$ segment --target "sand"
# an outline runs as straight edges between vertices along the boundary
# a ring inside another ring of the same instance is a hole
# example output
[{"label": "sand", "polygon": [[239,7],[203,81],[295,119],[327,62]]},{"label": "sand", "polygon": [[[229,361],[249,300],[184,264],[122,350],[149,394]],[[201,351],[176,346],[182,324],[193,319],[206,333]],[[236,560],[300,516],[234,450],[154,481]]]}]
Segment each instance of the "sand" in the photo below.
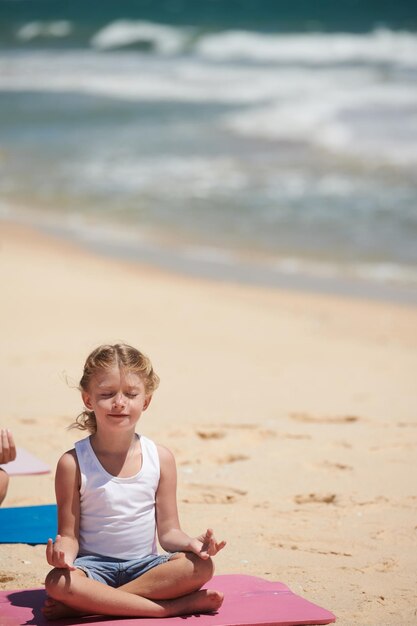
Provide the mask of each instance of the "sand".
[{"label": "sand", "polygon": [[[18,443],[54,467],[58,457],[84,434],[65,430],[82,407],[76,386],[86,354],[99,343],[126,340],[151,356],[162,383],[137,429],[175,451],[179,476],[178,501],[183,526],[190,534],[200,534],[208,525],[229,544],[216,558],[218,574],[237,572],[283,581],[295,592],[335,612],[340,626],[416,624],[417,536],[416,447],[417,308],[403,305],[198,280],[93,255],[67,242],[55,240],[22,227],[1,222],[0,246],[2,357],[1,361],[2,405],[0,426],[11,427]],[[40,586],[48,569],[43,546],[0,545],[0,588],[11,589]],[[13,477],[4,507],[54,502],[53,473],[42,476]]]}]

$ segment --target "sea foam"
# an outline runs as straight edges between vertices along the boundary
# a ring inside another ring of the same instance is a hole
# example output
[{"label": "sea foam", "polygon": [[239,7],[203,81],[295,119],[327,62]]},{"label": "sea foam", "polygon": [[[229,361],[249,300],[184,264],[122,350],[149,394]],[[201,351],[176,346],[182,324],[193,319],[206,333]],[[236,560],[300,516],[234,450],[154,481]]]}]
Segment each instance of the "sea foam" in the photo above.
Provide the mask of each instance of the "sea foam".
[{"label": "sea foam", "polygon": [[61,38],[68,37],[71,33],[73,29],[71,22],[66,20],[59,20],[55,21],[36,21],[28,23],[18,29],[16,33],[17,39],[23,41],[30,41],[41,37],[44,38]]},{"label": "sea foam", "polygon": [[143,48],[151,51],[169,55],[176,54],[182,50],[187,40],[186,30],[182,29],[143,21],[121,20],[116,20],[102,29],[93,36],[91,40],[92,47],[101,50],[119,49],[136,45],[139,48]]},{"label": "sea foam", "polygon": [[336,33],[271,34],[263,34],[244,31],[228,31],[201,37],[196,44],[196,51],[203,56],[220,61],[241,59],[246,61],[278,63],[299,63],[309,65],[315,65],[349,63],[369,63],[400,64],[417,69],[417,35],[409,32],[396,32],[386,29],[376,29],[370,33],[360,34]]}]

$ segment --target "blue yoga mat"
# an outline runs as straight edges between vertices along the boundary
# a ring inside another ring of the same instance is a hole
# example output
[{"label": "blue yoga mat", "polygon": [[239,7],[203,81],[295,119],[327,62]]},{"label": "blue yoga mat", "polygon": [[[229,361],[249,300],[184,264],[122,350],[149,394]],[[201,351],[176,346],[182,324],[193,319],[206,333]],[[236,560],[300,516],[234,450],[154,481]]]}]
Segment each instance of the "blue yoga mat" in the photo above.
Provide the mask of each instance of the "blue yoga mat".
[{"label": "blue yoga mat", "polygon": [[57,508],[55,504],[31,506],[18,507],[0,508],[0,543],[46,544],[49,537],[55,538],[57,531]]}]

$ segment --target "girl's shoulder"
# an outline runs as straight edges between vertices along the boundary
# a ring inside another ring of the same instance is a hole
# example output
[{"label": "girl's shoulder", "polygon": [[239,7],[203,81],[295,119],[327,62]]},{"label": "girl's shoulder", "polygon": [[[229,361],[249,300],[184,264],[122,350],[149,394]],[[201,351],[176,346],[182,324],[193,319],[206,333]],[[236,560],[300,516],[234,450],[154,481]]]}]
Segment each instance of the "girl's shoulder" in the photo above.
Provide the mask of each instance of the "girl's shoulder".
[{"label": "girl's shoulder", "polygon": [[172,452],[165,446],[156,442],[152,439],[141,434],[139,437],[140,439],[141,445],[145,445],[152,448],[156,450],[160,459],[169,457],[169,456],[173,457]]},{"label": "girl's shoulder", "polygon": [[67,471],[76,470],[78,467],[77,457],[76,452],[74,447],[63,454],[58,461],[57,467],[57,471]]},{"label": "girl's shoulder", "polygon": [[169,448],[168,448],[164,445],[157,443],[155,443],[157,449],[159,454],[168,455],[174,456],[173,455],[173,454]]},{"label": "girl's shoulder", "polygon": [[156,448],[158,453],[161,470],[162,471],[165,469],[171,469],[175,467],[175,458],[173,454],[170,449],[165,446],[160,444],[156,444]]}]

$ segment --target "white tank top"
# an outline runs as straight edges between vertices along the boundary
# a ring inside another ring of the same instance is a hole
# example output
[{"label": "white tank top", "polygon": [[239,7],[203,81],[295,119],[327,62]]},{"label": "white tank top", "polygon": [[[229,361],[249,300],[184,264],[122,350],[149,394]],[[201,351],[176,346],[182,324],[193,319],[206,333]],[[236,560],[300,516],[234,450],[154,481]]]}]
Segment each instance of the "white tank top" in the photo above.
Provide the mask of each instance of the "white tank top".
[{"label": "white tank top", "polygon": [[124,478],[112,476],[101,465],[92,448],[89,437],[74,443],[81,475],[80,504],[79,555],[92,554],[108,556],[127,560],[140,558],[153,554],[157,554],[156,535],[155,498],[160,476],[159,456],[155,443],[144,436],[140,436],[142,452],[142,465],[140,470],[135,476]]}]

